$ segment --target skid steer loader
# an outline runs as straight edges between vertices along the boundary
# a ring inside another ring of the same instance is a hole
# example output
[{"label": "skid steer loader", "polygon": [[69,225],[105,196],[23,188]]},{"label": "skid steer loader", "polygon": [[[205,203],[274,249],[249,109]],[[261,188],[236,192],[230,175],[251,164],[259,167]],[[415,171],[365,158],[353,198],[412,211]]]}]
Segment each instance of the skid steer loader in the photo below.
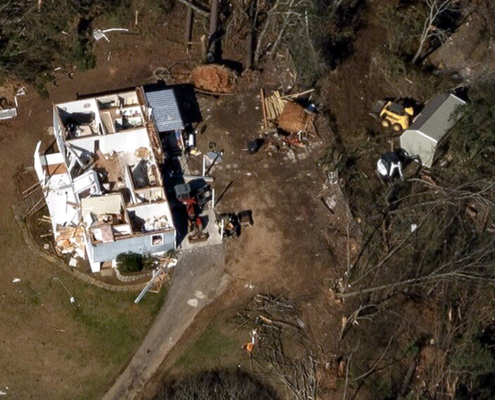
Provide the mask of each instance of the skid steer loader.
[{"label": "skid steer loader", "polygon": [[374,107],[370,115],[379,120],[384,128],[391,128],[395,132],[400,132],[409,128],[414,113],[414,109],[411,107],[405,107],[404,105],[390,101],[378,101]]}]

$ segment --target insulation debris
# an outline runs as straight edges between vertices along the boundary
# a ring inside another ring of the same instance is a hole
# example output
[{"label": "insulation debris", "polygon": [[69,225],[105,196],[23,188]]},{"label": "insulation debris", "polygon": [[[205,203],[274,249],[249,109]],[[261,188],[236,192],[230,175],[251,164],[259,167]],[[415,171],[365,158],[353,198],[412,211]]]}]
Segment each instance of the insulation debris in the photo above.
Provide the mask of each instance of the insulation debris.
[{"label": "insulation debris", "polygon": [[167,229],[171,227],[171,226],[166,216],[161,216],[160,218],[156,218],[156,217],[145,220],[144,229],[146,232],[149,232],[157,230]]},{"label": "insulation debris", "polygon": [[195,87],[212,93],[229,93],[233,91],[235,80],[235,76],[232,70],[220,65],[214,64],[209,64],[205,65],[201,65],[195,68],[191,73],[192,80]]},{"label": "insulation debris", "polygon": [[279,128],[289,133],[297,134],[299,132],[306,132],[312,129],[312,125],[314,117],[314,115],[306,112],[302,106],[294,102],[288,102],[285,106],[283,111],[280,115],[278,124]]},{"label": "insulation debris", "polygon": [[85,259],[84,229],[81,225],[77,227],[61,227],[56,231],[59,233],[55,241],[55,248],[58,254],[73,254],[77,256],[82,259]]}]

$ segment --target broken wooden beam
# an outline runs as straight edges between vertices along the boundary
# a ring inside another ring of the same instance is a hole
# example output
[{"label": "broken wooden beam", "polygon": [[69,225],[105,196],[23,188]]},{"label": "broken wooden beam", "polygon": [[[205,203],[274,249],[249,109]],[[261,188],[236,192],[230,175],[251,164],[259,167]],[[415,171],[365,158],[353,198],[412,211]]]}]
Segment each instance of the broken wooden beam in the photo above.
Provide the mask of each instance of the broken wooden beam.
[{"label": "broken wooden beam", "polygon": [[210,16],[210,12],[208,11],[206,11],[192,3],[187,0],[177,0],[180,2],[184,4],[188,7],[202,15],[206,17],[208,17]]},{"label": "broken wooden beam", "polygon": [[262,87],[260,91],[260,92],[262,108],[263,116],[263,126],[265,130],[268,129],[267,117],[267,113],[265,99],[264,89]]}]

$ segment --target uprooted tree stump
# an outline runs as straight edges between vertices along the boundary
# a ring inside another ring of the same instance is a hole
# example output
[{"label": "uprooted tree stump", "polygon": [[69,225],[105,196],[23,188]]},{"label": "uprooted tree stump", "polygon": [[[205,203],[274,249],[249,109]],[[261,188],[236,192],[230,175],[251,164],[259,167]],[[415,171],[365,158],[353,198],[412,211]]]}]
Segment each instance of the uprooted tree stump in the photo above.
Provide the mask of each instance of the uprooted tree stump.
[{"label": "uprooted tree stump", "polygon": [[235,80],[235,75],[233,71],[223,66],[215,64],[199,65],[191,72],[191,78],[193,83],[196,88],[214,93],[229,93],[233,91]]}]

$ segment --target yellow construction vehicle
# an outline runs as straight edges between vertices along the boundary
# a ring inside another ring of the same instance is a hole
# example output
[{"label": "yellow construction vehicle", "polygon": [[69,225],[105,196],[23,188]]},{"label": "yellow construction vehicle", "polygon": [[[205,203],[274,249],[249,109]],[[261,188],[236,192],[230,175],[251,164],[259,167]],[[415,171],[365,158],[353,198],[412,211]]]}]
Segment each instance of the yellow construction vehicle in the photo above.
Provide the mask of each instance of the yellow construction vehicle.
[{"label": "yellow construction vehicle", "polygon": [[390,101],[378,101],[370,114],[381,121],[381,125],[386,128],[392,128],[393,131],[398,132],[405,130],[409,127],[412,118],[414,114],[414,109],[411,107],[405,107],[404,105]]}]

